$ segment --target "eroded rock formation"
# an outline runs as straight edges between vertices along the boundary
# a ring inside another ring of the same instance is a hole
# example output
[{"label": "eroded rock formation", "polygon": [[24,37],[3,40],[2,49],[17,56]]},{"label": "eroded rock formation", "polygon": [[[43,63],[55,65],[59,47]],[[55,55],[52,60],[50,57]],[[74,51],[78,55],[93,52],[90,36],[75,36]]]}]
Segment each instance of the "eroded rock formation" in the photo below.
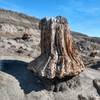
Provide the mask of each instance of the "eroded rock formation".
[{"label": "eroded rock formation", "polygon": [[30,63],[28,67],[28,68],[36,73],[37,73],[41,76],[51,79],[56,78],[54,77],[63,78],[65,76],[73,76],[79,74],[84,69],[84,65],[77,51],[73,46],[72,36],[70,30],[67,20],[64,17],[58,16],[57,17],[48,19],[49,18],[46,18],[42,19],[40,23],[41,35],[41,55],[37,58],[31,62]]}]

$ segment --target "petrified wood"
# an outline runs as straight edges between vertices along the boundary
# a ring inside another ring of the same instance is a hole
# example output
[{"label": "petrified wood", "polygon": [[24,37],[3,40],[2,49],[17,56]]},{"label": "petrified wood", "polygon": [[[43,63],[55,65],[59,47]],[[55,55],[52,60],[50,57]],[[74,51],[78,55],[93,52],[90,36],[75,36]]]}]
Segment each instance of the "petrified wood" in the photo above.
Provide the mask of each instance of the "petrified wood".
[{"label": "petrified wood", "polygon": [[35,74],[36,73],[41,76],[51,79],[56,78],[54,77],[63,78],[65,76],[73,76],[79,74],[84,69],[84,65],[77,51],[73,46],[72,36],[70,30],[67,20],[64,17],[58,16],[54,18],[45,18],[40,21],[40,26],[39,26],[41,30],[41,55],[34,60],[29,63],[28,69],[32,70]]}]

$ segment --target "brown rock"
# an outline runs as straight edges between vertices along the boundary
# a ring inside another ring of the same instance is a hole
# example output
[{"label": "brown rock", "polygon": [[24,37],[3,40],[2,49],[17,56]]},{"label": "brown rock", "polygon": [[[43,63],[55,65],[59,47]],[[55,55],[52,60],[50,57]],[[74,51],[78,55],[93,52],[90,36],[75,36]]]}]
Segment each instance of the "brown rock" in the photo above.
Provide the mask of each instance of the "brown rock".
[{"label": "brown rock", "polygon": [[52,18],[48,19],[46,18],[42,19],[40,23],[41,35],[41,55],[29,64],[28,69],[32,70],[36,73],[37,73],[41,76],[46,77],[50,79],[52,79],[56,77],[61,78],[63,78],[65,76],[71,76],[79,74],[84,69],[84,65],[79,56],[77,50],[74,49],[72,41],[72,37],[67,20],[64,17],[58,16],[56,18]]},{"label": "brown rock", "polygon": [[29,34],[25,33],[24,35],[23,33],[22,39],[25,40],[29,40],[31,36],[31,34]]},{"label": "brown rock", "polygon": [[97,54],[97,52],[91,52],[90,55],[90,57],[95,57]]}]

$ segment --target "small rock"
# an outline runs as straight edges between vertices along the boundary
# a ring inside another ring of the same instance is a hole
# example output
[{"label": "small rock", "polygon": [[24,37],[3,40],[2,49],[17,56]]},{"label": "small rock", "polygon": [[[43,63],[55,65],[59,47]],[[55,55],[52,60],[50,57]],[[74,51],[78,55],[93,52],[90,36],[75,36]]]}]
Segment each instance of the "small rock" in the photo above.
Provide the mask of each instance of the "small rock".
[{"label": "small rock", "polygon": [[[53,80],[50,80],[45,78],[41,78],[46,89],[50,91],[57,92],[63,92],[67,90],[70,90],[74,88],[74,89],[78,87],[79,85],[80,87],[81,82],[80,84],[80,80],[79,77],[75,76],[77,77],[70,77],[70,79],[67,77],[66,77],[62,79],[57,78]],[[44,84],[47,83],[49,84]]]},{"label": "small rock", "polygon": [[16,45],[17,44],[15,40],[10,39],[6,42],[11,45]]},{"label": "small rock", "polygon": [[100,80],[94,79],[93,82],[93,84],[97,91],[100,96]]},{"label": "small rock", "polygon": [[78,95],[78,100],[100,100],[96,98],[91,96],[87,97],[83,96],[82,95],[83,94]]},{"label": "small rock", "polygon": [[81,95],[78,95],[78,100],[87,100],[87,98]]},{"label": "small rock", "polygon": [[90,57],[95,57],[97,54],[97,52],[91,52],[90,55]]},{"label": "small rock", "polygon": [[20,47],[16,52],[19,54],[23,54],[23,51]]},{"label": "small rock", "polygon": [[24,35],[23,33],[22,39],[25,40],[29,40],[31,36],[31,34],[29,34],[25,33]]}]

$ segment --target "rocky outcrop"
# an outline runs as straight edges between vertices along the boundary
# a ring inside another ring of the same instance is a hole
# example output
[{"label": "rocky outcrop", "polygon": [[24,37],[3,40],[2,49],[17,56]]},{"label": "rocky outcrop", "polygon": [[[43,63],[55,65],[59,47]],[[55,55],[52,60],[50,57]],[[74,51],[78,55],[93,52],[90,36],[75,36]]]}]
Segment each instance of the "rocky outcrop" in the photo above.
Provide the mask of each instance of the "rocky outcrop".
[{"label": "rocky outcrop", "polygon": [[83,71],[85,67],[84,66],[83,61],[82,63],[81,59],[78,54],[77,49],[76,51],[72,43],[72,38],[70,30],[68,24],[67,20],[64,17],[58,16],[57,17],[49,19],[45,18],[41,20],[40,24],[41,34],[41,55],[29,64],[28,69],[30,69],[36,73],[37,73],[42,76],[51,79],[56,78],[54,77],[63,78],[65,76],[73,76],[78,74],[82,71]]},{"label": "rocky outcrop", "polygon": [[13,76],[7,74],[0,71],[0,100],[23,100],[24,98],[24,93],[22,89],[21,91],[21,86],[20,88],[19,83]]},{"label": "rocky outcrop", "polygon": [[[100,100],[100,97],[95,88],[94,86],[93,88],[93,84],[92,82],[95,78],[99,78],[100,72],[92,69],[88,69],[86,70],[82,73],[79,75],[80,84],[75,83],[73,82],[75,82],[74,80],[70,82],[74,83],[74,84],[73,84],[72,88],[71,87],[67,87],[67,89],[65,91],[61,92],[62,91],[57,92],[47,91],[44,90],[40,92],[41,91],[35,92],[34,91],[27,95],[26,99],[27,98],[27,100],[30,99],[28,100],[32,100],[34,97],[34,100],[73,100],[74,97],[74,100]],[[79,85],[75,87],[73,87],[74,86],[76,85],[74,85],[75,84]]]},{"label": "rocky outcrop", "polygon": [[94,86],[97,90],[97,91],[100,96],[100,80],[96,79],[94,79],[93,82]]},{"label": "rocky outcrop", "polygon": [[[35,77],[34,78],[34,83],[31,83],[32,84],[34,84],[34,88],[30,93],[26,94],[23,91],[20,86],[22,85],[12,76],[7,74],[0,71],[0,100],[73,100],[74,97],[74,100],[100,100],[100,97],[94,85],[93,87],[93,80],[98,79],[100,79],[100,72],[96,70],[88,68],[88,69],[81,73],[77,79],[78,81],[79,79],[79,83],[76,82],[76,79],[74,78],[75,80],[72,81],[72,80],[67,83],[64,83],[68,85],[67,86],[66,90],[62,91],[54,92],[56,91],[49,91],[45,89],[39,90],[38,90],[40,85],[39,84],[43,85],[43,81],[42,83],[41,81],[38,77],[34,76],[32,78]],[[64,88],[64,84],[59,84],[55,87],[57,88],[62,89],[63,86]],[[23,80],[25,79],[27,82],[31,79],[31,77],[28,77],[28,75],[26,79],[24,75]],[[28,86],[30,84],[27,84],[26,86],[30,88],[32,87]],[[24,74],[27,74],[26,70],[25,72],[24,70]],[[36,87],[38,91],[36,91],[35,89]],[[19,68],[21,69],[21,65]],[[16,71],[15,69],[15,73],[17,73]],[[20,70],[20,74],[22,74],[21,72]],[[95,83],[99,85],[97,82]],[[17,77],[21,78],[20,76]],[[11,71],[13,69],[12,67]],[[37,82],[35,82],[36,81],[37,79]],[[9,65],[8,67],[10,67]],[[29,82],[30,83],[32,81]],[[71,83],[71,87],[70,85]],[[60,85],[60,88],[59,87]]]},{"label": "rocky outcrop", "polygon": [[38,32],[38,27],[39,19],[36,19],[38,18],[28,16],[21,13],[14,12],[7,10],[0,9],[0,34],[2,34],[2,36],[8,36],[6,37],[15,36],[22,36],[20,35],[26,33],[29,34],[34,34]]},{"label": "rocky outcrop", "polygon": [[37,39],[34,37],[35,38],[30,37],[29,36],[26,40],[25,37],[12,38],[0,37],[0,47],[1,51],[0,49],[0,55],[3,56],[15,56],[30,57],[36,57],[40,54],[39,39]]}]

